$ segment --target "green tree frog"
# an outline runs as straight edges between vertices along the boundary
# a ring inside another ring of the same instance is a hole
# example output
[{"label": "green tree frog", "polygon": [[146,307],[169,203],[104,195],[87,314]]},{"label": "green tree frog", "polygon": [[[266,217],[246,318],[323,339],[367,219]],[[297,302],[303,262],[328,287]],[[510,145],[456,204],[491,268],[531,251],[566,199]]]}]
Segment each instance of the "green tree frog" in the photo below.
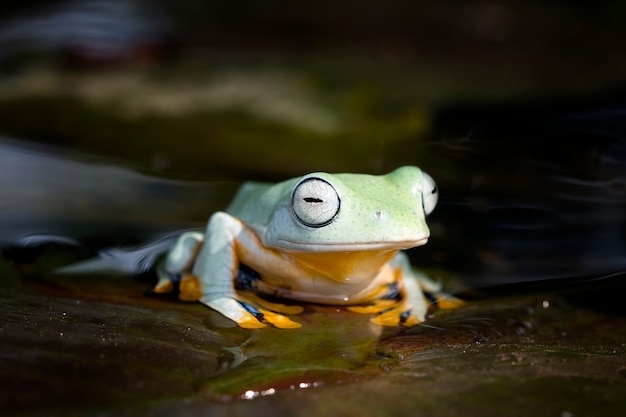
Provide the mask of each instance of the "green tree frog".
[{"label": "green tree frog", "polygon": [[205,232],[187,232],[181,235],[158,269],[159,280],[155,292],[169,292],[179,285],[179,297],[184,300],[198,300],[245,328],[260,328],[269,323],[280,328],[296,328],[302,325],[287,316],[302,312],[302,307],[271,302],[265,296],[314,303],[348,306],[349,310],[373,315],[371,321],[383,325],[414,325],[424,320],[432,296],[427,299],[425,294],[438,294],[439,287],[413,271],[403,250],[425,244],[430,236],[425,218],[435,207],[438,197],[437,188],[432,178],[417,167],[405,166],[385,175],[337,174],[317,172],[276,184],[244,183],[225,212],[216,212],[210,218]]}]

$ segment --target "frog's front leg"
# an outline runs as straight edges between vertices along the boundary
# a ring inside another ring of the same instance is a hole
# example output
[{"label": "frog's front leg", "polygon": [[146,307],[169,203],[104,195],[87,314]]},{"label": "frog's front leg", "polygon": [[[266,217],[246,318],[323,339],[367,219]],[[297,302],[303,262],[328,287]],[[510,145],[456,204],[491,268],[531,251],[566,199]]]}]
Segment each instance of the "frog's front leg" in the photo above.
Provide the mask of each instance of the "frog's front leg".
[{"label": "frog's front leg", "polygon": [[349,310],[366,314],[375,314],[370,320],[378,325],[395,326],[399,325],[412,326],[424,321],[430,305],[435,305],[442,308],[452,308],[460,305],[462,301],[441,292],[441,286],[437,283],[431,281],[411,267],[408,257],[404,252],[399,252],[389,263],[393,276],[393,282],[379,296],[371,305],[349,307]]},{"label": "frog's front leg", "polygon": [[265,327],[265,321],[281,328],[296,328],[302,326],[280,314],[265,308],[260,304],[255,305],[244,297],[237,294],[234,285],[236,275],[240,265],[239,254],[241,249],[271,252],[262,246],[257,235],[239,220],[222,211],[213,214],[207,226],[205,242],[199,253],[191,273],[199,279],[202,290],[201,302],[237,323],[240,327],[249,328]]},{"label": "frog's front leg", "polygon": [[159,293],[164,293],[173,291],[176,283],[179,289],[179,298],[186,301],[197,301],[201,296],[201,289],[198,281],[190,272],[204,241],[204,235],[199,232],[184,232],[178,239],[163,261],[157,268],[158,282],[154,288],[154,292]]}]

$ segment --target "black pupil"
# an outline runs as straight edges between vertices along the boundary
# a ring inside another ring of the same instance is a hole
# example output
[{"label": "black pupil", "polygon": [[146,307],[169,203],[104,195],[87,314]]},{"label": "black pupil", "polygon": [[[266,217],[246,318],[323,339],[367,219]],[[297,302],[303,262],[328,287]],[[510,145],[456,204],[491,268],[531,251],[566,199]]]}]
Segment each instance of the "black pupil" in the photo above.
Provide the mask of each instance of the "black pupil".
[{"label": "black pupil", "polygon": [[312,197],[307,197],[303,199],[305,200],[303,201],[310,203],[319,203],[323,202],[323,200],[318,198]]},{"label": "black pupil", "polygon": [[434,194],[437,192],[437,187],[434,187],[431,193]]}]

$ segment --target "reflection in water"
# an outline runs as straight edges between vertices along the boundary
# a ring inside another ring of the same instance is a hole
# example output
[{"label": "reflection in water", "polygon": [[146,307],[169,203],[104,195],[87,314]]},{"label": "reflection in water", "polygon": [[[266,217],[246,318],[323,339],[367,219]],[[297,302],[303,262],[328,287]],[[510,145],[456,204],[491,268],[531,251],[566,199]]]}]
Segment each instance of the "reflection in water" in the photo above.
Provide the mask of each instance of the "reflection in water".
[{"label": "reflection in water", "polygon": [[366,316],[353,314],[339,308],[313,305],[308,307],[303,317],[304,326],[294,331],[267,327],[251,334],[251,338],[242,345],[228,350],[233,354],[232,361],[215,375],[200,384],[199,389],[202,394],[218,400],[244,399],[249,400],[259,397],[277,394],[287,391],[315,388],[321,386],[353,382],[380,374],[380,366],[386,359],[382,356],[371,355],[372,350],[381,336],[383,328],[370,322]]},{"label": "reflection in water", "polygon": [[[171,248],[183,231],[176,231],[164,235],[136,248],[116,247],[100,250],[97,257],[69,265],[55,270],[55,272],[64,274],[119,273],[128,275],[141,274],[148,272],[155,266],[160,256]],[[48,244],[57,241],[53,240],[44,242]]]},{"label": "reflection in water", "polygon": [[104,245],[119,242],[143,242],[172,231],[197,227],[203,227],[210,213],[225,207],[239,184],[228,182],[199,183],[171,180],[147,176],[122,167],[108,165],[86,157],[81,158],[57,148],[41,146],[2,138],[0,142],[0,187],[2,194],[0,205],[0,245],[22,245],[48,243],[74,243],[78,241],[95,240]]}]

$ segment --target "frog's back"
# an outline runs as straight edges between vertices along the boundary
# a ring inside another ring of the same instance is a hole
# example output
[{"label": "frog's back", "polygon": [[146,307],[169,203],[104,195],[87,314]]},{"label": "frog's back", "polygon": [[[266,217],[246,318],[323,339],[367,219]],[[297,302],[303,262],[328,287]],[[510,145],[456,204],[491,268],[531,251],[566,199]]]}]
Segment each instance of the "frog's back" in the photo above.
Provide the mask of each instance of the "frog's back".
[{"label": "frog's back", "polygon": [[246,182],[240,186],[231,202],[225,211],[234,216],[239,217],[249,206],[254,205],[254,201],[256,200],[274,184],[269,183],[256,182]]},{"label": "frog's back", "polygon": [[271,216],[279,205],[284,204],[289,200],[290,187],[286,183],[294,181],[292,179],[281,183],[276,184],[259,182],[246,182],[240,187],[232,201],[226,210],[226,212],[239,219],[251,226],[256,225],[267,225]]}]

